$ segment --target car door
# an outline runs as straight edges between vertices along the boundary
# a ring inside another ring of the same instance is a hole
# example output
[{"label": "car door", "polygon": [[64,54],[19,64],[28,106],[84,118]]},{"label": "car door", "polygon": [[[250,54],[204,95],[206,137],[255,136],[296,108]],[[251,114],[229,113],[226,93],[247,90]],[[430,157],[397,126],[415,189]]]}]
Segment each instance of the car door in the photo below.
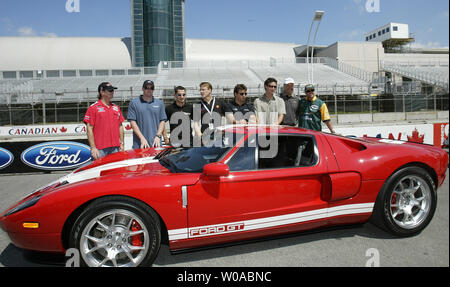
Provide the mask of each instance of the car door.
[{"label": "car door", "polygon": [[[283,142],[279,143],[279,152],[283,149],[291,151],[289,162],[298,163],[294,166],[287,166],[282,164],[270,166],[263,166],[262,161],[270,162],[279,160],[278,155],[269,160],[261,158],[263,150],[259,145],[254,146],[247,140],[245,145],[233,150],[233,155],[223,161],[230,166],[230,172],[228,176],[216,177],[202,176],[196,185],[188,187],[188,212],[189,238],[202,237],[217,241],[221,238],[226,239],[228,235],[244,238],[267,234],[274,234],[320,226],[324,224],[321,220],[326,218],[326,211],[327,203],[321,199],[322,179],[327,172],[327,158],[321,155],[321,151],[324,147],[321,140],[312,135],[302,137],[298,135],[286,135]],[[301,164],[299,159],[295,159],[298,148],[292,143],[299,143],[303,139],[308,139],[310,144],[308,155],[304,154],[305,163]]]}]

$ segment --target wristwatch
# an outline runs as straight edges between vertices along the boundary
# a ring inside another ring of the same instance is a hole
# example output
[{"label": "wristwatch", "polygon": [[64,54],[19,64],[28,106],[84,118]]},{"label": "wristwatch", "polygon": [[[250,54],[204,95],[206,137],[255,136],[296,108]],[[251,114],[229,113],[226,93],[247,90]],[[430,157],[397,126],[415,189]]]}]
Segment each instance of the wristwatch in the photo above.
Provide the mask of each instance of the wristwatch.
[{"label": "wristwatch", "polygon": [[161,140],[162,139],[162,135],[155,135],[155,137],[157,137]]}]

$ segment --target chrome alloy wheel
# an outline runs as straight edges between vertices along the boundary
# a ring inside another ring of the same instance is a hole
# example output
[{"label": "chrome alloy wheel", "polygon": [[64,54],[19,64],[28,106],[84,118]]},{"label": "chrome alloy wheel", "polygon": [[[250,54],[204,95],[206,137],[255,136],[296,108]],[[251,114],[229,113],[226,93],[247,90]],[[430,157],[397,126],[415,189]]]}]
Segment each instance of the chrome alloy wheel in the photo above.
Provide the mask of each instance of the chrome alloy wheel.
[{"label": "chrome alloy wheel", "polygon": [[81,234],[80,245],[80,252],[87,265],[93,267],[127,267],[138,266],[145,257],[149,249],[149,234],[142,219],[134,213],[123,209],[114,209],[103,213],[92,219],[86,226]]},{"label": "chrome alloy wheel", "polygon": [[427,217],[430,211],[432,201],[431,188],[427,182],[420,177],[413,175],[408,175],[399,180],[394,189],[391,195],[390,206],[390,214],[397,225],[405,229],[413,229],[420,225]]}]

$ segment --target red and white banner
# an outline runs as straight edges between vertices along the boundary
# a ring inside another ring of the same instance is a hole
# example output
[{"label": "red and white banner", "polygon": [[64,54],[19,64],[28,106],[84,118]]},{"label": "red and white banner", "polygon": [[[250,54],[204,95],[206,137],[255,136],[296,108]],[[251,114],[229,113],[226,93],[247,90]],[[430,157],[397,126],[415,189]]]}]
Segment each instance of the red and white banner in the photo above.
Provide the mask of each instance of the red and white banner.
[{"label": "red and white banner", "polygon": [[[56,124],[54,125],[40,125],[20,126],[0,127],[0,137],[10,137],[33,136],[53,136],[76,135],[82,135],[86,134],[86,128],[85,124]],[[126,131],[131,131],[131,127],[128,122],[124,122],[123,125]]]},{"label": "red and white banner", "polygon": [[[337,133],[346,136],[350,135],[358,137],[363,137],[365,136],[387,138],[406,141],[411,141],[441,146],[444,140],[448,138],[449,130],[449,122],[441,123],[419,124],[397,125],[377,125],[375,124],[366,126],[344,127],[335,127]],[[0,127],[0,137],[23,137],[38,136],[45,137],[49,136],[82,135],[86,135],[86,126],[83,124],[57,124],[53,125],[44,125]],[[132,133],[131,127],[129,122],[124,122],[123,125],[126,133]]]},{"label": "red and white banner", "polygon": [[388,126],[382,125],[359,126],[351,127],[336,127],[335,129],[337,133],[347,136],[350,135],[358,137],[362,137],[367,136],[372,137],[391,138],[389,139],[415,142],[429,144],[437,146],[441,146],[444,141],[448,136],[448,128],[449,130],[448,122],[444,123],[417,124],[401,125],[392,125]]},{"label": "red and white banner", "polygon": [[434,126],[434,139],[433,144],[436,146],[442,146],[443,142],[448,138],[449,132],[449,123],[435,123]]}]

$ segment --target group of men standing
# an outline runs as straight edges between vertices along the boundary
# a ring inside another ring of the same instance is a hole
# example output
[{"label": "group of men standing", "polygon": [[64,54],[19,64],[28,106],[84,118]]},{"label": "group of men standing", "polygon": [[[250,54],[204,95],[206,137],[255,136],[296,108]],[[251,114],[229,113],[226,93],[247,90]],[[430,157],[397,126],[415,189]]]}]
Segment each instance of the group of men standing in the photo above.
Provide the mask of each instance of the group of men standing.
[{"label": "group of men standing", "polygon": [[[296,126],[321,131],[322,127],[321,123],[324,122],[333,134],[334,131],[326,104],[315,95],[314,85],[305,85],[305,98],[301,99],[294,94],[294,80],[290,78],[285,79],[283,92],[277,97],[277,80],[269,77],[264,83],[265,93],[256,99],[252,105],[247,100],[247,87],[241,83],[234,87],[234,101],[227,103],[212,95],[212,85],[208,82],[201,82],[200,87],[201,99],[199,103],[191,104],[186,101],[186,89],[180,85],[174,88],[174,102],[165,107],[163,102],[153,96],[155,85],[153,81],[149,80],[144,81],[142,88],[143,94],[129,102],[127,117],[133,131],[133,149],[161,146],[163,139],[165,144],[188,146],[199,146],[202,142],[202,136],[222,124],[222,116],[230,124],[247,124],[255,123],[271,125],[283,125]],[[87,126],[87,134],[92,156],[96,160],[108,154],[124,150],[124,130],[122,124],[124,117],[119,107],[112,103],[115,87],[108,82],[103,82],[98,87],[98,101],[89,107],[84,118],[84,122]],[[165,122],[169,120],[170,132],[170,139],[166,130]]]}]

